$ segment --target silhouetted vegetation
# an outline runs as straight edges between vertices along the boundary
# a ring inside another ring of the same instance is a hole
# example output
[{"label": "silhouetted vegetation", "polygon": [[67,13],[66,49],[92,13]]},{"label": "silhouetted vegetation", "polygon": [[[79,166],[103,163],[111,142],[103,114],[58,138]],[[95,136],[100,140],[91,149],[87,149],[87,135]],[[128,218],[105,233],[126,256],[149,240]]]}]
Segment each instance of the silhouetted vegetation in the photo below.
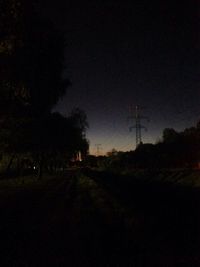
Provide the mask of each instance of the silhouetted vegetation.
[{"label": "silhouetted vegetation", "polygon": [[65,58],[64,54],[65,46],[65,41],[64,34],[56,29],[50,22],[45,20],[38,14],[36,2],[20,0],[2,0],[1,5],[0,23],[2,28],[0,39],[0,133],[1,170],[10,171],[12,166],[16,171],[21,173],[23,169],[31,169],[36,168],[40,177],[43,169],[54,170],[65,166],[78,152],[82,152],[83,156],[87,153],[88,145],[85,135],[86,128],[88,127],[87,120],[85,113],[79,109],[75,109],[69,117],[65,117],[57,113],[52,113],[52,109],[58,101],[65,93],[66,89],[69,85],[69,81],[63,78],[62,74],[65,67]]},{"label": "silhouetted vegetation", "polygon": [[188,128],[181,132],[178,132],[173,129],[169,128],[164,129],[163,132],[162,141],[155,144],[140,144],[134,151],[126,152],[118,152],[114,150],[108,153],[107,156],[102,159],[96,159],[96,166],[111,170],[115,172],[127,172],[132,171],[138,169],[156,169],[167,168],[165,169],[174,168],[179,168],[183,169],[188,168],[199,168],[200,156],[200,123],[197,123],[196,127]]}]

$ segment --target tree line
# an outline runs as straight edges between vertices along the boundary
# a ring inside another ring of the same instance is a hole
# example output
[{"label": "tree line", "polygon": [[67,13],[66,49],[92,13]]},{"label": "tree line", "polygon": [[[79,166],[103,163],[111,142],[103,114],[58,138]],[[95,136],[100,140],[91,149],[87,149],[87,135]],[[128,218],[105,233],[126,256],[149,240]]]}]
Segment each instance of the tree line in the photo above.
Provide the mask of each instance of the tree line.
[{"label": "tree line", "polygon": [[58,167],[64,167],[69,160],[81,150],[83,156],[87,154],[88,148],[88,142],[86,138],[86,130],[88,126],[86,114],[78,108],[74,109],[71,114],[67,117],[52,111],[55,106],[58,102],[65,94],[66,90],[70,85],[70,81],[62,76],[65,69],[65,51],[66,45],[65,34],[59,30],[55,28],[53,24],[45,19],[39,14],[37,1],[17,0],[2,0],[0,4],[1,13],[0,18],[1,31],[0,32],[0,158],[0,170],[10,172],[12,168],[21,172],[28,166],[28,168],[36,168],[40,178],[44,169],[52,170]]},{"label": "tree line", "polygon": [[140,144],[134,151],[124,152],[119,152],[114,149],[106,154],[108,156],[94,157],[88,157],[86,163],[94,167],[99,167],[116,171],[116,172],[123,171],[129,171],[139,169],[162,169],[160,168],[169,169],[173,169],[177,168],[180,169],[184,169],[189,168],[196,169],[200,168],[200,122],[198,122],[196,126],[188,128],[180,132],[177,131],[172,128],[167,128],[163,130],[162,139],[155,144]]}]

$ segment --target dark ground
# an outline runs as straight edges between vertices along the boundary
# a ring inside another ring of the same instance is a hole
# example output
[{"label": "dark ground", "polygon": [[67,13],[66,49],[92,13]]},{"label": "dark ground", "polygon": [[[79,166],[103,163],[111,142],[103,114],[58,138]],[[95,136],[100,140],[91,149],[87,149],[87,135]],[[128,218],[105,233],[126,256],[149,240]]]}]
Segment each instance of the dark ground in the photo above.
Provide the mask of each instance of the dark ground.
[{"label": "dark ground", "polygon": [[69,171],[65,174],[43,180],[42,182],[28,185],[3,187],[0,191],[0,266],[103,266],[159,267],[200,266],[200,193],[198,189],[155,182],[139,182],[132,178],[96,172],[89,170],[82,171]]}]

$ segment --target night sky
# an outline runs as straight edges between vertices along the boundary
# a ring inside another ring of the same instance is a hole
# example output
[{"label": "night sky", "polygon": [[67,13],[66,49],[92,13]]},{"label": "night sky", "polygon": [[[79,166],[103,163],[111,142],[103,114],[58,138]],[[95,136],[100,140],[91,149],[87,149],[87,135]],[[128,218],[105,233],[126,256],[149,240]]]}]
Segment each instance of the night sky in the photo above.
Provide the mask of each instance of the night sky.
[{"label": "night sky", "polygon": [[129,132],[129,126],[134,122],[128,122],[127,118],[130,114],[130,106],[138,105],[142,107],[141,115],[150,117],[150,122],[142,121],[144,125],[148,127],[148,131],[143,133],[143,142],[156,142],[161,137],[163,128],[172,127],[179,131],[196,124],[200,117],[199,45],[200,46],[199,26],[200,11],[198,1],[135,1],[130,2],[120,1],[82,1],[82,5],[77,1],[45,0],[41,8],[45,15],[51,18],[55,23],[57,27],[65,30],[67,43],[66,50],[66,65],[67,69],[64,75],[71,79],[72,85],[68,90],[65,97],[58,103],[56,110],[64,114],[69,114],[73,107],[78,107],[84,110],[87,114],[90,127],[88,131],[87,136],[90,141],[90,150],[92,154],[96,152],[95,144],[101,144],[101,154],[105,153],[113,148],[123,151],[128,151],[135,148],[135,132]]}]

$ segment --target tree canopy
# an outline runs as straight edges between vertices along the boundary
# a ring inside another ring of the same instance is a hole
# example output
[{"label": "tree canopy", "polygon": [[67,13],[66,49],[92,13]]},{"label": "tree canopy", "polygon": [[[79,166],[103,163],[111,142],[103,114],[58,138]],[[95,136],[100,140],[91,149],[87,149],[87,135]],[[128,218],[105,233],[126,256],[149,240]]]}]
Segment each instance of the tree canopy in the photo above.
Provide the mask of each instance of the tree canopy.
[{"label": "tree canopy", "polygon": [[128,152],[108,153],[107,157],[105,160],[104,164],[109,170],[109,168],[113,171],[119,170],[128,171],[137,169],[141,169],[178,168],[199,168],[200,156],[200,122],[198,122],[196,126],[191,127],[179,132],[172,128],[167,128],[163,130],[163,135],[162,141],[155,144],[141,144],[133,151]]},{"label": "tree canopy", "polygon": [[31,1],[19,0],[1,0],[1,11],[0,22],[3,29],[0,36],[0,69],[1,81],[0,94],[2,114],[5,114],[6,109],[15,113],[19,106],[25,107],[35,116],[39,116],[50,111],[57,102],[64,94],[66,89],[70,82],[62,77],[62,72],[65,66],[64,60],[65,42],[64,34],[55,29],[53,25],[39,16],[35,3]]},{"label": "tree canopy", "polygon": [[65,117],[58,113],[52,113],[52,109],[64,94],[70,83],[68,79],[63,79],[63,72],[65,68],[65,49],[66,43],[64,33],[55,28],[51,22],[44,19],[39,15],[37,8],[37,1],[17,0],[2,0],[0,3],[1,12],[0,17],[0,22],[2,30],[0,33],[0,137],[0,148],[2,153],[6,153],[12,156],[26,154],[33,160],[40,164],[51,160],[55,162],[55,158],[69,158],[79,151],[87,155],[88,147],[88,142],[85,135],[86,130],[88,126],[86,114],[82,111],[78,109],[74,109],[69,117]]}]

